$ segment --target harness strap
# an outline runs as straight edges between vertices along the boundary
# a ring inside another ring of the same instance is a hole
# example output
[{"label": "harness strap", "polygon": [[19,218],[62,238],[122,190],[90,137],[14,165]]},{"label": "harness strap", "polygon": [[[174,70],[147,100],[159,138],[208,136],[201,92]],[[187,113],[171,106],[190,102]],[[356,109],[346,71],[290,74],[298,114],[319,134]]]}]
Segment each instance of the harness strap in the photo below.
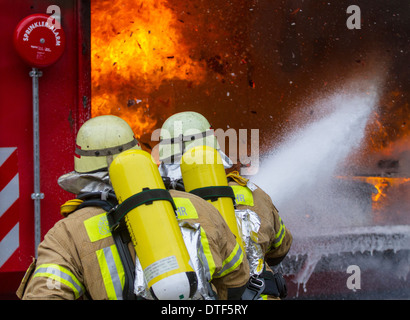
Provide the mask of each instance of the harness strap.
[{"label": "harness strap", "polygon": [[266,285],[263,294],[271,295],[282,299],[286,297],[287,295],[287,288],[286,281],[281,273],[278,272],[274,273],[270,271],[266,270],[266,268],[265,268],[261,275],[262,276],[264,280]]},{"label": "harness strap", "polygon": [[257,275],[252,275],[250,278],[242,295],[241,300],[256,300],[259,298],[260,294],[264,292],[265,286],[265,280]]},{"label": "harness strap", "polygon": [[[112,234],[125,272],[125,278],[123,292],[123,300],[136,300],[137,298],[134,292],[135,270],[135,265],[134,263],[128,247],[128,244],[131,240],[129,233],[124,222],[114,230],[112,230]],[[110,215],[107,215],[107,219],[110,226],[112,222]]]},{"label": "harness strap", "polygon": [[84,193],[77,195],[77,199],[84,201],[75,209],[78,210],[85,207],[94,206],[100,207],[106,211],[108,212],[118,204],[118,202],[114,193],[112,192],[106,192],[104,191],[100,192],[90,192]]},{"label": "harness strap", "polygon": [[[124,270],[125,275],[123,293],[123,299],[128,300],[135,300],[137,298],[134,292],[135,270],[135,266],[130,252],[128,248],[128,244],[131,240],[125,224],[123,224],[111,232],[120,257]],[[118,202],[114,194],[110,192],[109,193],[99,192],[92,192],[78,195],[78,199],[84,200],[79,206],[78,209],[91,206],[96,206],[101,208],[108,213],[113,212]],[[107,219],[110,227],[113,223],[111,214],[107,214]]]},{"label": "harness strap", "polygon": [[198,188],[190,191],[190,193],[194,194],[206,200],[216,201],[218,198],[223,197],[227,197],[232,198],[233,201],[235,201],[235,195],[232,188],[229,186],[210,186],[208,187]]},{"label": "harness strap", "polygon": [[107,203],[107,201],[95,199],[91,199],[86,201],[85,201],[77,207],[77,210],[81,209],[85,207],[89,207],[91,206],[95,207],[99,207],[108,212],[114,207],[111,204]]},{"label": "harness strap", "polygon": [[168,190],[162,189],[146,189],[141,192],[134,195],[130,197],[117,206],[115,210],[111,210],[107,215],[111,217],[112,223],[110,226],[111,230],[115,230],[118,226],[127,213],[139,206],[144,204],[147,205],[151,204],[155,201],[160,200],[164,200],[169,201],[172,205],[175,212],[177,209],[173,200]]}]

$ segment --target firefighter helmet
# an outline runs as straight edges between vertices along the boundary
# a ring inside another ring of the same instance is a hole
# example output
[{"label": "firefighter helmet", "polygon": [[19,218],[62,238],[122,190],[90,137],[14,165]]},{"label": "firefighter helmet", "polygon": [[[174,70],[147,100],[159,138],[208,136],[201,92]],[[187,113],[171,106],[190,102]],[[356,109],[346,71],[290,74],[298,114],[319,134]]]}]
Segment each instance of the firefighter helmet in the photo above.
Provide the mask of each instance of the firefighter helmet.
[{"label": "firefighter helmet", "polygon": [[159,160],[163,162],[174,163],[173,158],[179,157],[190,148],[200,145],[206,145],[219,150],[220,148],[216,138],[209,122],[202,114],[191,111],[175,113],[165,121],[161,129],[160,135],[159,154]]},{"label": "firefighter helmet", "polygon": [[135,139],[133,131],[126,121],[116,116],[110,115],[104,115],[92,118],[85,122],[79,130],[77,135],[76,144],[76,149],[74,159],[75,171],[82,173],[95,171],[108,168],[114,158],[121,152],[130,149],[141,149],[139,142]]}]

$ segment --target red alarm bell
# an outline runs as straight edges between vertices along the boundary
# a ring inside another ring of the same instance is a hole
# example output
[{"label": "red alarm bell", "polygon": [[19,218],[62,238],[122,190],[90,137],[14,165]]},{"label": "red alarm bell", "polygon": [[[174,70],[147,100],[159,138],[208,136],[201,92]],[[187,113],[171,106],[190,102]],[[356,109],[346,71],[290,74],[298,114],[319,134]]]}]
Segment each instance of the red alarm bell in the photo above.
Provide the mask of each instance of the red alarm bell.
[{"label": "red alarm bell", "polygon": [[63,30],[57,21],[53,22],[53,17],[45,14],[33,14],[22,19],[16,27],[13,39],[14,45],[17,51],[23,60],[31,66],[36,68],[49,66],[57,61],[61,56],[65,47],[65,35]]}]

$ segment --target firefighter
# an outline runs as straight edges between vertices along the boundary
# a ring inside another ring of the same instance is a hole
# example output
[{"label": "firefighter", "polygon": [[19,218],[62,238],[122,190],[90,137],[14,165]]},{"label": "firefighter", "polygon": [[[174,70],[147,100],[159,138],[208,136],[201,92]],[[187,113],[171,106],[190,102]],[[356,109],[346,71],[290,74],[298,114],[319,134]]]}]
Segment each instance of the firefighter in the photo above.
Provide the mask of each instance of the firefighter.
[{"label": "firefighter", "polygon": [[[287,292],[285,280],[279,272],[273,272],[271,267],[277,267],[289,251],[293,239],[291,233],[286,227],[271,199],[262,189],[243,177],[236,171],[232,171],[227,175],[228,181],[234,192],[236,199],[236,207],[237,217],[243,214],[257,214],[260,225],[258,230],[256,244],[251,247],[257,247],[264,262],[254,262],[253,272],[263,278],[265,288],[262,294],[246,290],[245,299],[253,298],[274,299],[286,297]],[[161,129],[160,142],[158,147],[160,164],[159,168],[164,180],[170,188],[184,190],[180,165],[181,158],[188,149],[201,145],[206,145],[218,150],[225,168],[228,172],[233,164],[226,154],[221,150],[210,124],[204,116],[196,112],[188,111],[174,114],[165,121]]]},{"label": "firefighter", "polygon": [[211,147],[217,149],[220,154],[223,164],[226,169],[230,168],[233,164],[229,157],[223,153],[207,119],[199,113],[189,111],[175,114],[170,117],[163,123],[160,134],[160,142],[158,146],[160,164],[159,168],[161,175],[165,178],[165,182],[173,189],[180,190],[184,190],[180,166],[180,161],[184,152],[193,147],[201,145],[206,145]]},{"label": "firefighter", "polygon": [[[111,183],[108,169],[113,161],[124,150],[141,149],[129,125],[123,119],[110,115],[93,118],[84,123],[77,134],[74,161],[74,171],[60,177],[57,182],[64,190],[76,194],[77,198],[66,202],[60,209],[64,218],[57,222],[47,233],[38,248],[38,256],[29,267],[17,291],[17,296],[22,299],[88,299],[101,300],[136,299],[134,284],[136,253],[125,227],[111,228],[110,215],[116,207],[117,201]],[[184,192],[172,191],[170,195],[188,207],[189,221],[200,224],[203,271],[207,293],[210,298],[227,299],[239,299],[249,278],[249,266],[228,227],[215,208],[200,198]],[[143,167],[140,174],[144,174]]]},{"label": "firefighter", "polygon": [[260,224],[258,235],[258,244],[264,255],[265,262],[261,275],[264,279],[265,283],[265,289],[262,297],[266,299],[283,298],[287,296],[287,290],[285,281],[281,274],[277,272],[273,272],[271,267],[277,267],[286,256],[290,249],[293,239],[291,233],[284,224],[284,223],[272,201],[271,197],[259,187],[252,183],[247,179],[239,175],[238,171],[233,171],[227,174],[228,180],[228,185],[232,187],[235,195],[236,208],[238,212],[242,213],[248,210],[254,212],[259,216]]}]

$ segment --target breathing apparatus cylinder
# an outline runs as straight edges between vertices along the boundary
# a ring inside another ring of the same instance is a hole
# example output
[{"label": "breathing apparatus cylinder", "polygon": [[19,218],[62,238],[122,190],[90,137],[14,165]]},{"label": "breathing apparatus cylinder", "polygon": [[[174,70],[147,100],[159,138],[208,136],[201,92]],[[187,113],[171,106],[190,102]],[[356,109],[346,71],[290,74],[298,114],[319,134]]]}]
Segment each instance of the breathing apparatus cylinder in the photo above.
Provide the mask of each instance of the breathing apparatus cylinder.
[{"label": "breathing apparatus cylinder", "polygon": [[228,185],[226,174],[221,157],[216,149],[206,145],[202,145],[188,149],[181,158],[181,172],[186,192],[193,193],[203,198],[212,204],[220,213],[230,228],[242,250],[245,253],[244,245],[236,219],[234,203],[234,195],[232,190]]},{"label": "breathing apparatus cylinder", "polygon": [[137,255],[140,261],[148,287],[155,298],[162,300],[164,299],[175,300],[192,298],[197,288],[197,278],[195,272],[190,264],[190,258],[181,233],[175,214],[173,200],[165,188],[156,164],[150,154],[142,150],[128,150],[119,154],[113,161],[109,169],[110,178],[119,203],[117,210],[122,211],[124,207],[125,221]]}]

